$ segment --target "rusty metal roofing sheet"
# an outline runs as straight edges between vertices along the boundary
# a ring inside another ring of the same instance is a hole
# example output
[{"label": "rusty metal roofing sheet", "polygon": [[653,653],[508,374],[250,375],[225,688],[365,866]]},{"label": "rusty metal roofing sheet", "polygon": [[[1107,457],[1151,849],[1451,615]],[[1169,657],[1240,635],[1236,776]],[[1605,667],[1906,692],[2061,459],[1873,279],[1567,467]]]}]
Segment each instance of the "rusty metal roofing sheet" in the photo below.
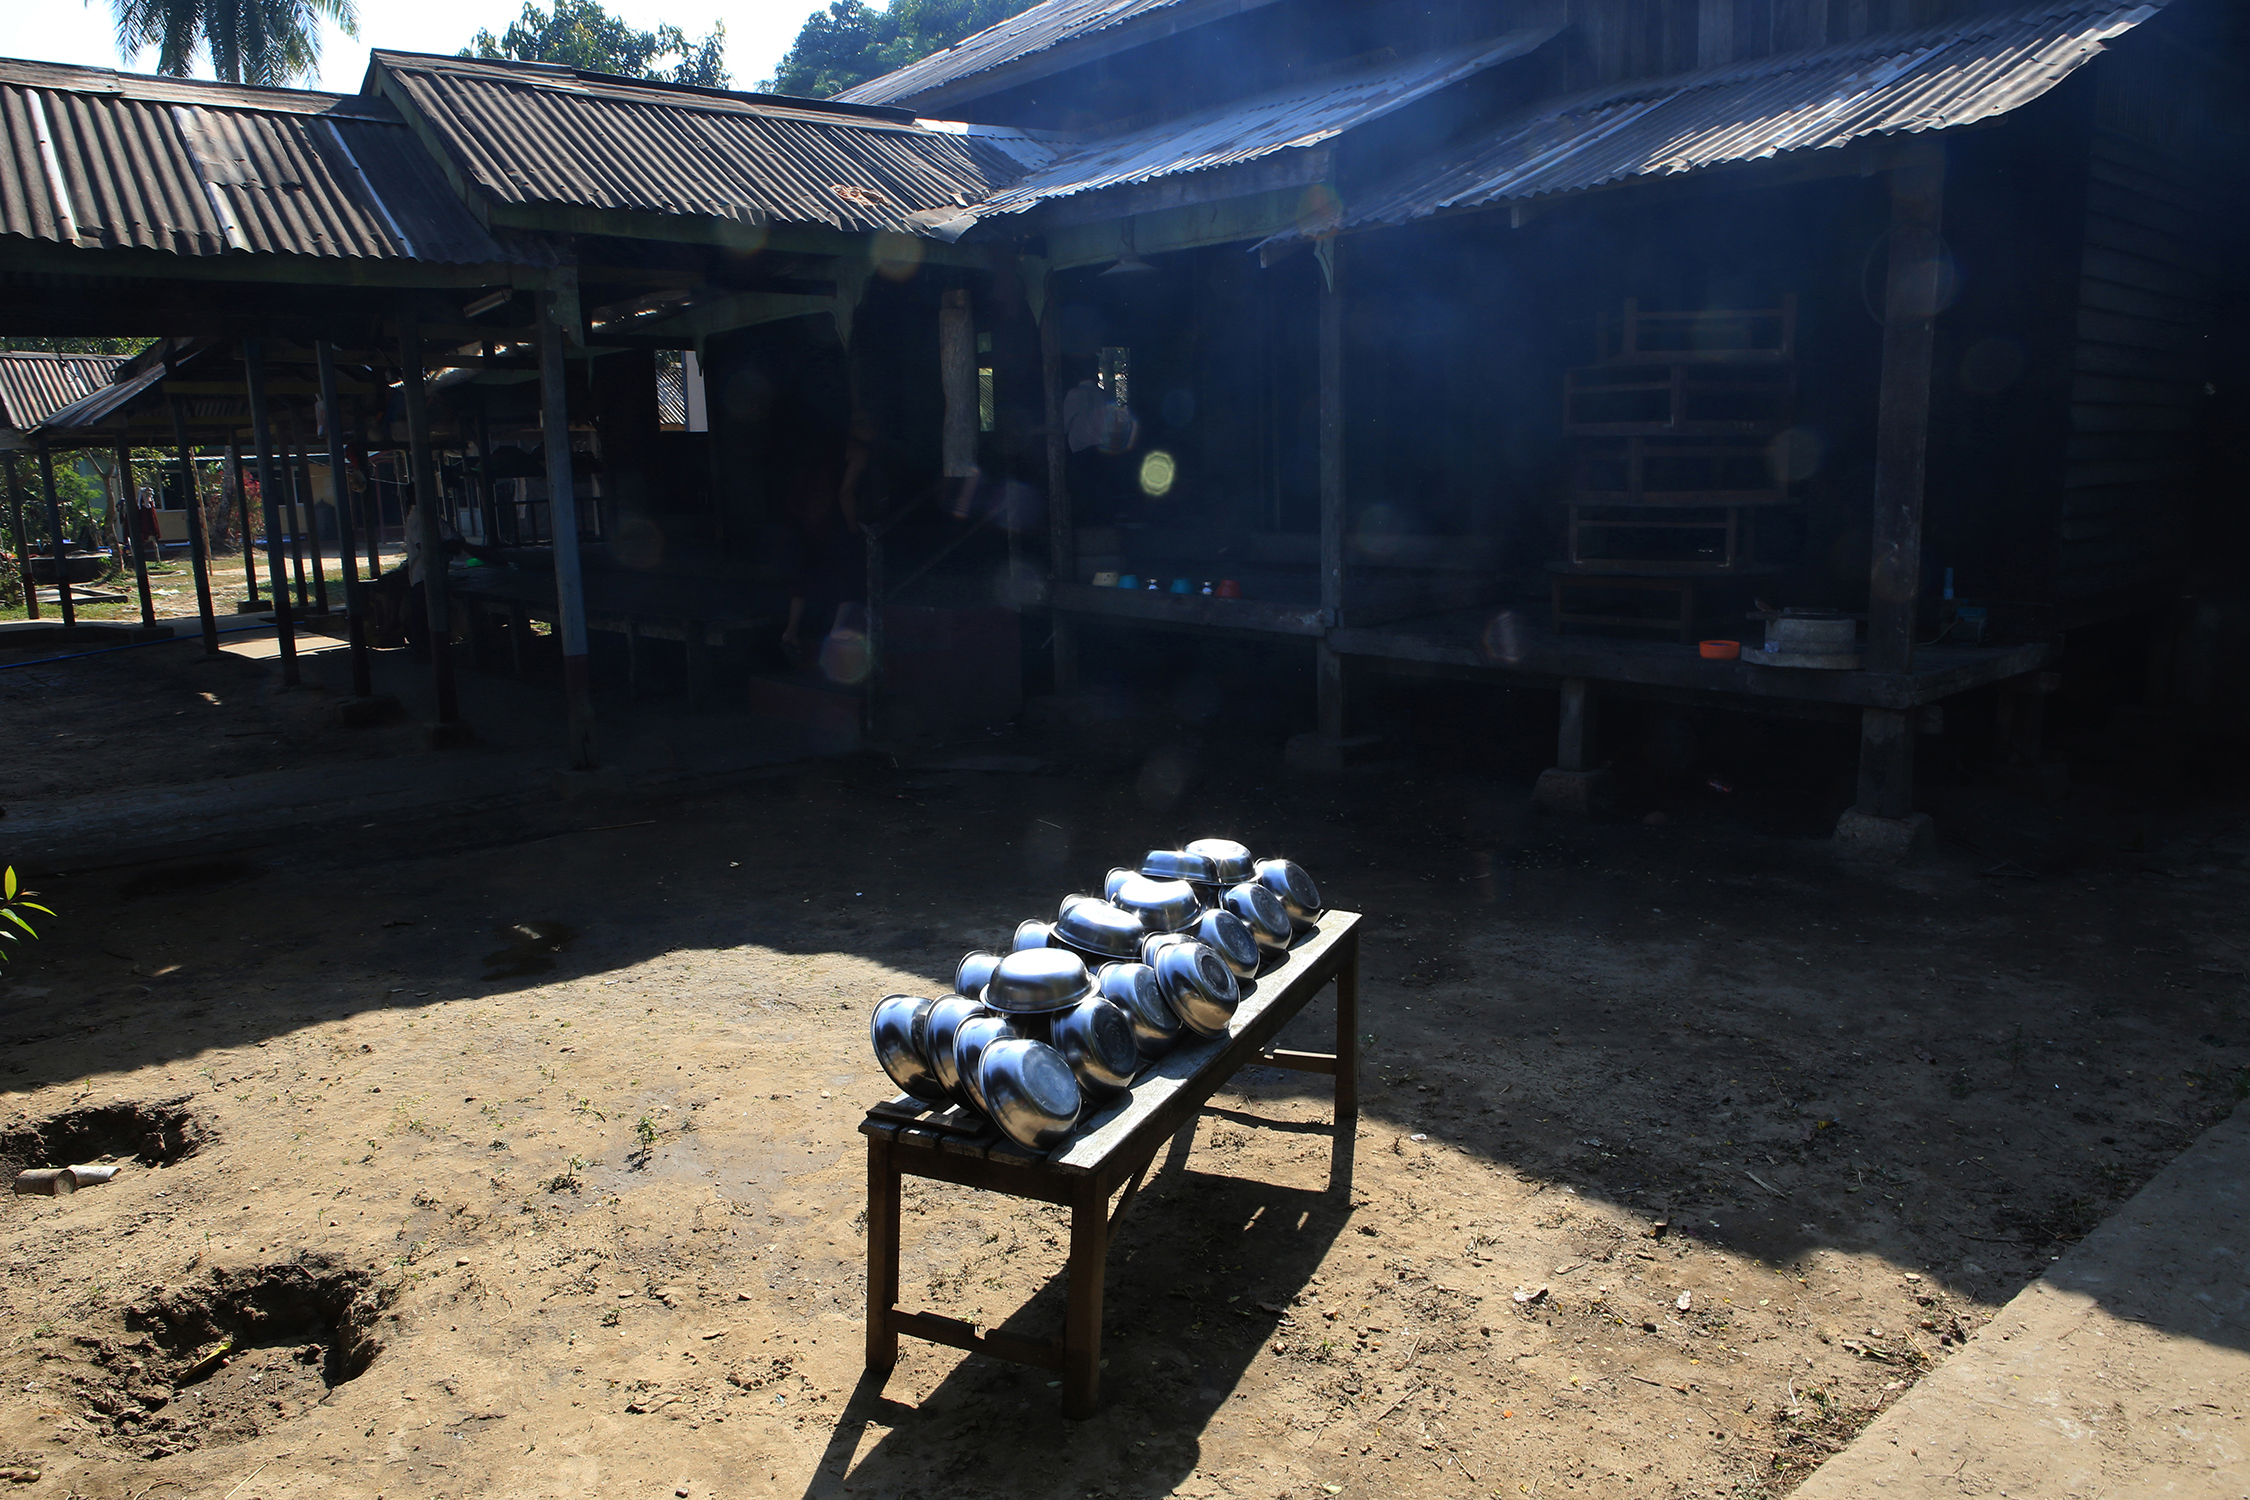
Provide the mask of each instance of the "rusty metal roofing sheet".
[{"label": "rusty metal roofing sheet", "polygon": [[1253,8],[1267,0],[1241,0],[1213,5],[1192,0],[1047,0],[926,57],[837,94],[838,101],[879,104],[910,99],[956,81],[1159,12],[1201,10],[1215,17]]},{"label": "rusty metal roofing sheet", "polygon": [[107,386],[124,361],[114,356],[0,350],[0,428],[24,431],[70,404]]},{"label": "rusty metal roofing sheet", "polygon": [[1403,223],[1448,210],[1589,188],[1633,178],[1682,174],[1710,166],[1842,145],[1870,135],[1929,131],[1992,119],[2038,98],[2101,51],[2103,43],[2154,15],[2164,0],[2078,2],[2020,8],[1925,31],[1862,38],[1854,42],[1609,88],[1537,106],[1437,162],[1426,162],[1357,197],[1337,225],[1291,228],[1266,243],[1299,239],[1331,229]]},{"label": "rusty metal roofing sheet", "polygon": [[466,177],[499,204],[543,204],[730,219],[753,224],[792,222],[852,231],[929,232],[930,223],[1017,181],[1029,167],[1052,161],[1055,150],[1021,131],[914,119],[907,114],[630,81],[551,67],[377,52],[374,63],[436,134]]},{"label": "rusty metal roofing sheet", "polygon": [[1523,30],[1401,64],[1287,88],[1136,131],[1067,155],[975,208],[983,216],[1024,211],[1050,199],[1251,161],[1277,152],[1320,145],[1360,124],[1380,118],[1493,65],[1526,54],[1556,35],[1556,27]]},{"label": "rusty metal roofing sheet", "polygon": [[383,101],[289,90],[265,90],[0,59],[0,233],[77,247],[157,250],[185,256],[266,253],[325,257],[406,258],[468,265],[513,259],[470,215],[394,108]]}]

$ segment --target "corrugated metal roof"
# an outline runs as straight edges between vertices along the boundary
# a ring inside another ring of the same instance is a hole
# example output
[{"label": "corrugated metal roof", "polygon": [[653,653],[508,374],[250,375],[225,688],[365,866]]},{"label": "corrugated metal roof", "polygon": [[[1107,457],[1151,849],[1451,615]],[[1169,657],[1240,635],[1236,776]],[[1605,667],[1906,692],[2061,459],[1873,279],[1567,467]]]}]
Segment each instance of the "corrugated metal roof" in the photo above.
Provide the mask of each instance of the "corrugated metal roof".
[{"label": "corrugated metal roof", "polygon": [[1053,160],[1054,149],[1019,131],[914,119],[906,114],[640,82],[552,67],[377,52],[373,59],[442,141],[467,177],[499,204],[548,204],[708,217],[760,224],[782,220],[856,231],[930,232],[930,224],[1017,181],[1029,167]]},{"label": "corrugated metal roof", "polygon": [[[838,101],[877,104],[910,99],[956,81],[1079,38],[1099,33],[1155,12],[1180,8],[1193,0],[1047,0],[915,62],[837,94]],[[1229,14],[1256,7],[1266,0],[1245,0],[1237,4],[1206,8]]]},{"label": "corrugated metal roof", "polygon": [[134,399],[166,378],[169,370],[159,361],[135,373],[100,388],[50,414],[41,425],[43,432],[56,433],[121,425],[111,420],[121,415]]},{"label": "corrugated metal roof", "polygon": [[105,387],[125,361],[114,356],[0,350],[0,428],[24,431],[70,404]]},{"label": "corrugated metal roof", "polygon": [[[1404,223],[1446,210],[1590,188],[1636,177],[1681,174],[1708,166],[1839,146],[1869,135],[1928,131],[1985,121],[2034,101],[2102,50],[2102,44],[2154,15],[2164,0],[2079,2],[2016,9],[1917,33],[1899,33],[1632,84],[1542,104],[1440,160],[1420,165],[1357,197],[1335,228]],[[1266,243],[1306,238],[1327,225],[1286,230]]]},{"label": "corrugated metal roof", "polygon": [[1555,27],[1524,30],[1398,65],[1283,89],[1129,133],[1066,156],[978,206],[979,215],[1021,212],[1053,198],[1246,162],[1284,150],[1317,146],[1360,124],[1377,119],[1493,65],[1526,54],[1556,35]]},{"label": "corrugated metal roof", "polygon": [[243,252],[481,264],[513,259],[468,213],[394,108],[383,101],[289,90],[271,90],[0,59],[0,233],[77,247],[150,249],[191,257]]}]

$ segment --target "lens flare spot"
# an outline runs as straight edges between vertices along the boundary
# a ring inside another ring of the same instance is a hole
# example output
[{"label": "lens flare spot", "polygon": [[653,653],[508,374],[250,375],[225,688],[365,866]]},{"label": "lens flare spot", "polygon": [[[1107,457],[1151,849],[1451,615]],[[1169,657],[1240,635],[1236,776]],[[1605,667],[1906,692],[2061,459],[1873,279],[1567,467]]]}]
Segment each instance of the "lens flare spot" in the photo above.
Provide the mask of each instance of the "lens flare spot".
[{"label": "lens flare spot", "polygon": [[1172,455],[1164,450],[1152,450],[1144,456],[1139,470],[1138,483],[1143,493],[1153,498],[1162,498],[1170,492],[1177,478],[1177,464]]}]

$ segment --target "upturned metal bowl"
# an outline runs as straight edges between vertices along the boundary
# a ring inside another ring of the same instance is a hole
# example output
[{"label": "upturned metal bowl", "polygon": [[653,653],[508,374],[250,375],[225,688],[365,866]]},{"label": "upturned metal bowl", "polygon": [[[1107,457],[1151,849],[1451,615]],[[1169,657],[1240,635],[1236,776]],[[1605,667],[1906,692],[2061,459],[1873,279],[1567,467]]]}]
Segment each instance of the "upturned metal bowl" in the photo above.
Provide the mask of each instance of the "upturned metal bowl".
[{"label": "upturned metal bowl", "polygon": [[1238,917],[1222,908],[1205,910],[1190,930],[1196,938],[1217,953],[1238,978],[1250,979],[1256,976],[1264,954],[1254,932]]},{"label": "upturned metal bowl", "polygon": [[1135,874],[1122,882],[1110,899],[1118,906],[1138,916],[1146,930],[1153,932],[1179,931],[1190,927],[1202,910],[1202,902],[1188,882],[1173,880],[1154,880]]},{"label": "upturned metal bowl", "polygon": [[987,1114],[1011,1139],[1030,1150],[1045,1151],[1062,1140],[1077,1126],[1085,1103],[1076,1075],[1058,1051],[1046,1043],[1024,1039],[1005,1039],[986,1046],[979,1058],[979,1087],[988,1104]]},{"label": "upturned metal bowl", "polygon": [[1293,861],[1279,858],[1259,860],[1256,866],[1257,880],[1278,898],[1298,931],[1303,931],[1312,926],[1322,908],[1318,888],[1308,873]]},{"label": "upturned metal bowl", "polygon": [[1206,885],[1213,884],[1219,880],[1215,862],[1205,854],[1183,850],[1151,850],[1144,854],[1138,873],[1147,878],[1160,881],[1174,880]]},{"label": "upturned metal bowl", "polygon": [[955,1041],[959,1026],[987,1012],[976,1000],[958,996],[949,996],[938,1000],[923,1015],[920,1039],[922,1055],[935,1073],[946,1094],[957,1102],[972,1103],[971,1097],[955,1069]]},{"label": "upturned metal bowl", "polygon": [[1051,941],[1051,925],[1033,918],[1019,923],[1011,941],[1011,951],[1016,952],[1047,947]]},{"label": "upturned metal bowl", "polygon": [[1141,961],[1104,964],[1095,974],[1098,992],[1127,1017],[1142,1057],[1151,1059],[1161,1056],[1175,1046],[1182,1023],[1164,996],[1153,969]]},{"label": "upturned metal bowl", "polygon": [[1224,1035],[1242,996],[1236,976],[1216,952],[1200,942],[1177,943],[1159,951],[1153,964],[1163,995],[1187,1028],[1206,1038]]},{"label": "upturned metal bowl", "polygon": [[989,1113],[988,1104],[981,1093],[978,1066],[983,1050],[995,1042],[1022,1035],[1008,1017],[987,1013],[969,1019],[956,1029],[953,1047],[955,1073],[976,1109]]},{"label": "upturned metal bowl", "polygon": [[1114,900],[1117,893],[1126,881],[1135,878],[1138,872],[1126,867],[1113,867],[1104,875],[1103,892],[1104,899]]},{"label": "upturned metal bowl", "polygon": [[917,1022],[935,1002],[928,998],[903,995],[885,996],[875,1008],[870,1023],[871,1039],[878,1060],[891,1080],[905,1093],[929,1103],[945,1103],[948,1091],[916,1044]]},{"label": "upturned metal bowl", "polygon": [[1062,948],[1021,949],[1003,958],[986,987],[983,1001],[993,1011],[1006,1014],[1040,1014],[1068,1008],[1092,992],[1092,979],[1081,956]]},{"label": "upturned metal bowl", "polygon": [[1052,1019],[1049,1040],[1071,1068],[1084,1092],[1090,1097],[1109,1097],[1129,1087],[1141,1061],[1133,1026],[1122,1011],[1096,993]]},{"label": "upturned metal bowl", "polygon": [[1263,885],[1253,880],[1241,883],[1228,890],[1222,899],[1222,907],[1242,921],[1250,930],[1260,947],[1270,952],[1284,952],[1289,947],[1294,929],[1288,914],[1278,897]]},{"label": "upturned metal bowl", "polygon": [[1059,916],[1051,926],[1050,942],[1059,942],[1098,961],[1133,958],[1147,929],[1138,915],[1099,898],[1080,895],[1065,898]]},{"label": "upturned metal bowl", "polygon": [[1189,842],[1184,848],[1187,853],[1201,855],[1213,861],[1214,866],[1213,883],[1229,887],[1255,877],[1255,862],[1250,849],[1241,843],[1229,839],[1205,838]]},{"label": "upturned metal bowl", "polygon": [[982,950],[976,950],[964,955],[957,966],[954,982],[954,992],[972,998],[980,998],[994,970],[1000,962],[1001,955]]},{"label": "upturned metal bowl", "polygon": [[1167,933],[1152,933],[1143,938],[1140,948],[1140,961],[1145,964],[1154,965],[1157,954],[1168,947],[1199,941],[1191,930]]}]

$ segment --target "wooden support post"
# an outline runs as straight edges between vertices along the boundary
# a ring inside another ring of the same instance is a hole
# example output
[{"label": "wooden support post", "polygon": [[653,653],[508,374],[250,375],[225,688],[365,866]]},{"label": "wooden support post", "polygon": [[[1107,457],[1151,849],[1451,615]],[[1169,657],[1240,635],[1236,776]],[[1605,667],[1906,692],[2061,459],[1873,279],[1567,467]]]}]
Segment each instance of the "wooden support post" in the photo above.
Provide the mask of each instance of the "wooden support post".
[{"label": "wooden support post", "polygon": [[1327,275],[1321,290],[1318,335],[1319,496],[1320,600],[1327,626],[1338,625],[1344,599],[1346,502],[1344,306],[1346,263],[1344,242],[1331,241]]},{"label": "wooden support post", "polygon": [[1866,668],[1873,671],[1903,673],[1911,670],[1919,600],[1922,530],[1935,321],[1941,289],[1941,213],[1946,171],[1944,141],[1928,136],[1917,139],[1911,157],[1890,172],[1891,216],[1877,425]]},{"label": "wooden support post", "polygon": [[[1340,240],[1330,242],[1318,316],[1318,358],[1320,600],[1324,623],[1331,629],[1339,623],[1344,594],[1345,476],[1343,307],[1344,247]],[[1322,642],[1316,649],[1317,733],[1338,742],[1345,736],[1347,719],[1346,678],[1343,661]]]},{"label": "wooden support post", "polygon": [[336,511],[347,616],[347,628],[354,696],[364,699],[373,695],[368,634],[368,603],[359,575],[356,552],[353,476],[346,462],[342,412],[335,370],[333,344],[322,339],[315,344],[316,366],[320,392],[322,427],[326,434],[332,487]]},{"label": "wooden support post", "polygon": [[[314,600],[320,612],[326,614],[332,609],[326,579],[318,517],[316,489],[313,482],[312,455],[310,444],[298,445],[297,455],[304,497],[301,513],[301,523],[306,529],[314,589]],[[332,487],[336,477],[332,474]]]},{"label": "wooden support post", "polygon": [[215,656],[220,652],[211,585],[208,530],[195,470],[192,449],[187,437],[183,408],[177,398],[168,398],[168,404],[183,481],[183,489],[187,506],[191,561],[206,657]]},{"label": "wooden support post", "polygon": [[866,1365],[869,1370],[890,1371],[897,1362],[898,1337],[892,1317],[899,1289],[901,1174],[893,1159],[892,1143],[886,1136],[868,1136],[867,1244],[868,1254]]},{"label": "wooden support post", "polygon": [[156,622],[151,588],[148,577],[137,491],[134,480],[130,440],[129,434],[120,436],[116,450],[117,466],[115,492],[135,575],[142,626],[153,629]]},{"label": "wooden support post", "polygon": [[973,311],[969,291],[962,287],[943,292],[939,309],[938,343],[943,409],[941,429],[941,474],[948,478],[966,478],[976,473],[980,407]]},{"label": "wooden support post", "polygon": [[1913,812],[1913,777],[1914,737],[1910,712],[1870,707],[1862,711],[1862,731],[1856,811],[1867,816],[1896,820],[1908,818]]},{"label": "wooden support post", "polygon": [[49,524],[49,550],[58,592],[58,600],[63,623],[66,627],[75,625],[75,610],[71,588],[66,576],[63,545],[65,538],[60,505],[54,480],[51,449],[42,441],[38,449],[42,481]]},{"label": "wooden support post", "polygon": [[11,453],[4,458],[10,499],[13,540],[25,598],[27,618],[34,620],[41,618],[29,547],[29,540],[25,522],[20,476],[16,456]]},{"label": "wooden support post", "polygon": [[1072,1201],[1065,1318],[1062,1415],[1081,1421],[1094,1415],[1100,1392],[1100,1355],[1106,1262],[1110,1238],[1107,1194],[1101,1174],[1088,1174],[1077,1188]]},{"label": "wooden support post", "polygon": [[401,373],[409,435],[419,549],[423,558],[426,607],[438,726],[450,726],[460,722],[452,655],[448,563],[443,548],[440,521],[442,485],[432,448],[420,330],[411,312],[401,316]]},{"label": "wooden support post", "polygon": [[863,691],[863,729],[870,743],[881,733],[880,697],[882,688],[885,642],[882,616],[888,598],[884,567],[883,528],[868,518],[863,518],[862,528],[865,547],[865,675]]},{"label": "wooden support post", "polygon": [[236,501],[241,532],[241,548],[247,588],[246,603],[254,609],[259,605],[259,582],[256,571],[252,518],[242,471],[242,460],[238,444],[231,442],[225,448],[225,481]]},{"label": "wooden support post", "polygon": [[1355,1159],[1358,1106],[1357,1076],[1360,1062],[1359,1001],[1358,989],[1360,954],[1357,928],[1346,938],[1349,946],[1338,967],[1334,981],[1335,1029],[1334,1135],[1329,1186],[1329,1191],[1349,1197]]},{"label": "wooden support post", "polygon": [[285,526],[295,583],[295,602],[300,611],[309,610],[312,604],[307,582],[301,519],[310,502],[309,481],[304,471],[294,410],[289,408],[282,415],[283,448],[279,460],[286,480],[283,498]]},{"label": "wooden support post", "polygon": [[685,681],[685,702],[688,713],[694,714],[703,710],[710,698],[711,663],[703,622],[695,619],[683,620],[683,662]]},{"label": "wooden support post", "polygon": [[[363,517],[366,533],[368,579],[371,584],[382,576],[381,547],[381,533],[384,524],[380,489],[370,449],[363,457],[366,503]],[[376,424],[371,421],[369,437],[380,434]]]},{"label": "wooden support post", "polygon": [[[1344,412],[1345,363],[1343,334],[1344,260],[1340,241],[1323,246],[1322,263],[1324,278],[1319,296],[1317,340],[1319,519],[1319,585],[1322,620],[1329,629],[1339,624],[1344,599],[1346,486]],[[1316,726],[1313,734],[1293,736],[1286,751],[1289,763],[1297,768],[1331,773],[1343,770],[1358,742],[1346,743],[1350,717],[1348,664],[1322,640],[1315,643]]]},{"label": "wooden support post", "polygon": [[[1050,586],[1075,580],[1077,573],[1072,498],[1069,491],[1067,434],[1063,421],[1060,300],[1055,291],[1056,277],[1050,272],[1041,287],[1044,303],[1039,329],[1042,393],[1047,457],[1050,558]],[[1078,659],[1075,622],[1054,613],[1054,687],[1058,693],[1074,692],[1078,686]]]},{"label": "wooden support post", "polygon": [[541,416],[551,538],[557,593],[557,622],[566,705],[566,765],[573,770],[591,770],[595,764],[595,728],[588,657],[588,642],[568,419],[563,337],[556,309],[557,293],[549,291],[537,295],[537,328],[541,381]]},{"label": "wooden support post", "polygon": [[[295,645],[294,618],[281,548],[278,507],[283,493],[273,459],[272,431],[259,341],[244,340],[243,354],[265,528],[269,593],[279,638],[284,685],[297,686],[301,679]],[[245,546],[250,544],[246,531]]]},{"label": "wooden support post", "polygon": [[1347,674],[1346,661],[1323,640],[1315,643],[1316,667],[1316,729],[1318,734],[1331,741],[1340,741],[1346,736],[1347,716],[1346,682]]},{"label": "wooden support post", "polygon": [[1571,772],[1581,772],[1593,769],[1598,699],[1586,678],[1566,678],[1561,683],[1557,762],[1557,768]]}]

